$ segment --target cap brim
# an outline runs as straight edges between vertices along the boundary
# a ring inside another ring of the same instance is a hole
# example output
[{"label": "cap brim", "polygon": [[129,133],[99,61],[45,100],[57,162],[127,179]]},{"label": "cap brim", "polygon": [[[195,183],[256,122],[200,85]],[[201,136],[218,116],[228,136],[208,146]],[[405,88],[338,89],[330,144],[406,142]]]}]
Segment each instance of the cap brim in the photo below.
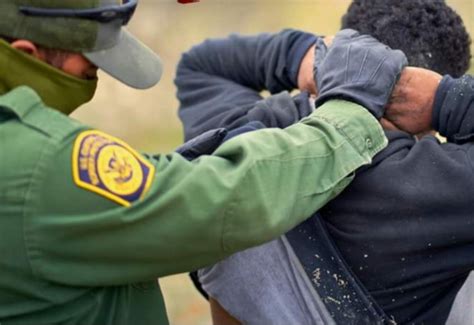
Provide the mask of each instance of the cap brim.
[{"label": "cap brim", "polygon": [[126,29],[122,28],[119,42],[112,48],[95,52],[88,52],[82,54],[98,67],[113,77],[134,88],[141,89],[147,89],[157,84],[161,77],[162,73],[162,64],[158,55],[138,40],[129,32]]}]

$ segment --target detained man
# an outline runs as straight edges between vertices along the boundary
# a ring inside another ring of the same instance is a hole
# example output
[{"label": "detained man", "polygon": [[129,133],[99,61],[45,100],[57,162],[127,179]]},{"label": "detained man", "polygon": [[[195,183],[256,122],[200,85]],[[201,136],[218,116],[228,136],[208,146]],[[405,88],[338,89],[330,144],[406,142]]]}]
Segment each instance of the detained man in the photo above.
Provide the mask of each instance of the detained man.
[{"label": "detained man", "polygon": [[[354,272],[389,318],[401,323],[421,322],[439,324],[445,322],[457,292],[472,268],[463,252],[469,249],[463,242],[468,243],[470,200],[467,196],[473,185],[469,157],[459,156],[460,152],[470,152],[470,136],[469,97],[464,101],[459,100],[460,95],[469,93],[469,77],[454,81],[446,76],[438,89],[441,75],[429,71],[407,69],[391,110],[386,113],[392,131],[387,131],[390,147],[377,157],[371,169],[359,172],[355,183],[321,212],[331,235]],[[178,70],[177,82],[181,104],[181,115],[189,138],[209,128],[223,126],[233,129],[252,121],[257,121],[268,127],[284,127],[311,111],[307,94],[303,93],[294,98],[283,92],[263,100],[258,95],[259,90],[268,89],[273,93],[298,88],[311,91],[315,85],[311,85],[313,60],[306,49],[319,40],[310,35],[293,31],[287,31],[277,35],[264,35],[253,38],[235,37],[225,40],[209,41],[185,54]],[[301,276],[292,267],[282,241],[275,241],[265,247],[241,253],[199,273],[204,288],[230,312],[245,323],[265,324],[312,323],[324,321],[308,291],[303,289]],[[410,35],[431,51],[421,51],[408,59],[416,65],[429,66],[443,74],[462,75],[469,65],[469,38],[458,16],[443,2],[431,2],[423,2],[377,3],[373,10],[385,10],[388,18],[378,26],[378,32],[405,25],[409,32],[397,37],[385,32],[387,39],[393,38],[411,45],[406,35]],[[427,137],[418,142],[407,133],[425,133],[433,126],[448,138],[449,143],[440,145],[435,138]],[[404,15],[426,15],[422,22],[434,28],[420,28],[404,17],[401,23],[393,19],[390,10],[398,12],[405,10]],[[449,48],[455,60],[448,60],[432,46],[436,38],[441,48]],[[366,1],[356,1],[348,12],[360,12]],[[310,78],[295,78],[294,70],[307,70]],[[197,88],[199,77],[207,81]],[[449,38],[449,32],[463,37]],[[300,53],[299,60],[294,60],[293,53]],[[280,103],[269,110],[268,103]],[[309,68],[303,67],[308,56]]]}]

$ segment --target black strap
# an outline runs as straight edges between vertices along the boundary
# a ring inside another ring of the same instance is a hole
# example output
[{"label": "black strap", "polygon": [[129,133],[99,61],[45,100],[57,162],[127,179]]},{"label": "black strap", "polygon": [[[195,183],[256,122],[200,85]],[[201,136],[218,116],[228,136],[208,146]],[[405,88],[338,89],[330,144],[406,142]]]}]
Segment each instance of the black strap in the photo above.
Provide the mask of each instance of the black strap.
[{"label": "black strap", "polygon": [[388,317],[353,273],[344,260],[336,245],[329,234],[325,224],[318,213],[289,232],[285,236],[309,279],[336,324],[396,324],[393,320]]}]

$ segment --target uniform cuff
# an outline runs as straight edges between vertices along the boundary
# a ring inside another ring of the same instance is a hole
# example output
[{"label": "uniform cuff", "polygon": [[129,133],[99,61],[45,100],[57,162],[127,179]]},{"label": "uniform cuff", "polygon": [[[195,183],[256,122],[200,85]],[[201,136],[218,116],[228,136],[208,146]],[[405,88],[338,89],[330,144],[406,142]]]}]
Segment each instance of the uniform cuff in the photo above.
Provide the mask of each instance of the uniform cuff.
[{"label": "uniform cuff", "polygon": [[370,161],[375,155],[387,146],[388,141],[380,124],[367,109],[359,105],[343,100],[330,100],[317,109],[310,117],[315,117],[333,125],[348,141],[359,154],[365,159]]}]

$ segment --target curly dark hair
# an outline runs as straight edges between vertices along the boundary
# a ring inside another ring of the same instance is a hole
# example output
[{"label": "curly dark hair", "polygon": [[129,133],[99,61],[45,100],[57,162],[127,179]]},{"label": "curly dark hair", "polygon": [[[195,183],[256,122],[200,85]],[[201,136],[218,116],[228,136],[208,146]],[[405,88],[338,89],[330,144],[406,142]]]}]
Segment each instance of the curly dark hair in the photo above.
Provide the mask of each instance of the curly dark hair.
[{"label": "curly dark hair", "polygon": [[458,77],[462,75],[468,70],[471,56],[470,49],[471,40],[459,15],[442,0],[354,0],[349,7],[348,12],[342,17],[342,28],[352,28],[364,34],[369,34],[393,48],[402,50],[406,55],[410,65],[430,69],[443,75],[448,74],[454,77]]}]

